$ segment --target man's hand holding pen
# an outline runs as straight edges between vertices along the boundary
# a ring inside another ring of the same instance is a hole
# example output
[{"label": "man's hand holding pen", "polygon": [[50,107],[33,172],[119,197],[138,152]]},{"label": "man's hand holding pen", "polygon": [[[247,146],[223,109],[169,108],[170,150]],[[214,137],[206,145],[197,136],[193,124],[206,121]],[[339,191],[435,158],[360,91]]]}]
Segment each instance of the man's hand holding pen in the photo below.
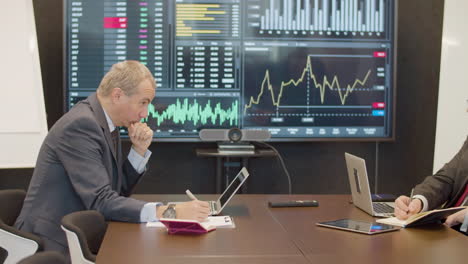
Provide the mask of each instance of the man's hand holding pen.
[{"label": "man's hand holding pen", "polygon": [[396,217],[401,220],[405,220],[409,218],[411,216],[418,213],[422,210],[423,206],[422,201],[419,199],[413,199],[413,189],[412,191],[410,197],[404,195],[399,197],[395,200],[395,210],[394,212]]}]

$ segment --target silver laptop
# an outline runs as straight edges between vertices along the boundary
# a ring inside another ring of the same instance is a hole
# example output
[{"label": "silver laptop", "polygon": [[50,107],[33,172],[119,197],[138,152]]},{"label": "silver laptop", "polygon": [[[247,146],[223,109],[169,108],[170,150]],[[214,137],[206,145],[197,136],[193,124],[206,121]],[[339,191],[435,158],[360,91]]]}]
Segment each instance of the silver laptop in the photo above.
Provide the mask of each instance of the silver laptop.
[{"label": "silver laptop", "polygon": [[221,212],[232,198],[237,192],[244,183],[249,176],[248,170],[244,167],[243,167],[225,190],[216,201],[208,201],[210,204],[210,215],[217,215],[221,213]]},{"label": "silver laptop", "polygon": [[232,198],[237,192],[244,183],[249,176],[248,170],[244,167],[243,167],[225,190],[216,201],[207,201],[210,205],[210,215],[217,215],[221,213],[221,212]]},{"label": "silver laptop", "polygon": [[352,198],[354,205],[364,211],[373,216],[380,217],[389,217],[393,216],[394,210],[394,202],[372,202],[365,160],[363,159],[348,153],[345,153],[345,157],[347,168]]}]

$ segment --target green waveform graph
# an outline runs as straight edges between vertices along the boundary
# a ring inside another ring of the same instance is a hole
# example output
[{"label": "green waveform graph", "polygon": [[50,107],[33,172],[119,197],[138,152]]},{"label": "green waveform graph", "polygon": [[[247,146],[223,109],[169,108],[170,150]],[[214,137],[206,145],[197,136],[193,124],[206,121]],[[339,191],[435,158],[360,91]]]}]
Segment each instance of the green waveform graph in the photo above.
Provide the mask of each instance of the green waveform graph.
[{"label": "green waveform graph", "polygon": [[148,117],[143,120],[145,123],[150,118],[154,119],[158,127],[165,122],[170,122],[177,124],[185,125],[187,122],[191,122],[194,126],[211,124],[212,125],[221,126],[229,124],[229,126],[237,126],[239,121],[239,100],[234,100],[227,108],[223,108],[221,102],[213,103],[209,98],[205,104],[201,103],[196,99],[190,99],[186,98],[182,101],[178,98],[175,103],[168,105],[166,109],[158,111],[155,105],[150,104],[148,108]]}]

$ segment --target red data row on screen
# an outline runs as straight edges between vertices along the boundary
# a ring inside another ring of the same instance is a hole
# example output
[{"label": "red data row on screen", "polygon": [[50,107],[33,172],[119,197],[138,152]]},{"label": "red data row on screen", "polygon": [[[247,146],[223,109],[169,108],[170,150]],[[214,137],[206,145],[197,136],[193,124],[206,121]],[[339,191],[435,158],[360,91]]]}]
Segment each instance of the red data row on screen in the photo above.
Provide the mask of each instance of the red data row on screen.
[{"label": "red data row on screen", "polygon": [[383,102],[375,102],[372,104],[372,108],[385,108],[385,103]]},{"label": "red data row on screen", "polygon": [[104,20],[104,28],[118,28],[116,29],[123,28],[127,28],[127,17],[105,17]]}]

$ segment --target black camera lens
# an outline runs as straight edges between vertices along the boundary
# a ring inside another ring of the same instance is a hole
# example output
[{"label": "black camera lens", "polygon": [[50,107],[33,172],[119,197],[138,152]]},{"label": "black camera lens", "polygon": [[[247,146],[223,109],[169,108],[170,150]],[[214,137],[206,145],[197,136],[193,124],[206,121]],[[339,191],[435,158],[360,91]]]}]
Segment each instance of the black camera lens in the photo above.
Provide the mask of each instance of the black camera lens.
[{"label": "black camera lens", "polygon": [[228,132],[228,137],[230,141],[235,142],[240,141],[242,137],[242,131],[240,129],[236,128],[231,128]]}]

